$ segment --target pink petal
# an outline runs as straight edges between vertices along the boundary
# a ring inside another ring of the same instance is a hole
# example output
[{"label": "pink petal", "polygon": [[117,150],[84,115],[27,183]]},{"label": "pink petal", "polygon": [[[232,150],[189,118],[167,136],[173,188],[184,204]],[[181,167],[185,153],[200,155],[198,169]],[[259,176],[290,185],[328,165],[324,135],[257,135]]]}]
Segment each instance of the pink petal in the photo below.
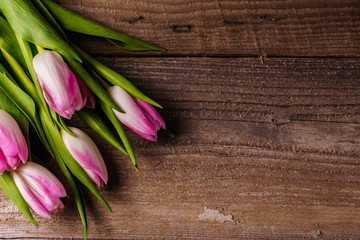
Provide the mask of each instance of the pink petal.
[{"label": "pink petal", "polygon": [[93,108],[94,110],[95,106],[95,99],[94,95],[91,91],[85,84],[83,81],[78,78],[77,79],[78,83],[81,94],[82,98],[83,97],[84,104],[86,107]]},{"label": "pink petal", "polygon": [[16,169],[20,164],[19,158],[17,157],[6,157],[7,168],[5,169],[8,171],[12,171]]},{"label": "pink petal", "polygon": [[48,105],[57,113],[61,116],[65,118],[70,119],[72,115],[74,112],[73,110],[71,113],[71,109],[66,112],[62,110],[61,110],[55,105],[53,101],[49,95],[49,93],[48,95],[44,89],[43,90],[43,95]]},{"label": "pink petal", "polygon": [[66,192],[63,186],[59,180],[48,170],[42,166],[38,164],[31,162],[27,162],[26,164],[22,165],[21,166],[18,170],[25,179],[30,183],[41,186],[41,191],[45,194],[49,195],[53,195],[57,197],[62,197],[66,196]]},{"label": "pink petal", "polygon": [[85,106],[92,109],[95,109],[95,106],[96,104],[94,95],[90,95],[92,96],[88,97],[87,101]]},{"label": "pink petal", "polygon": [[125,125],[131,129],[134,129],[145,134],[152,135],[156,134],[156,129],[154,125],[150,122],[144,114],[141,109],[130,95],[123,89],[117,86],[113,86],[108,89],[110,95],[114,101],[125,113],[121,113],[115,110],[114,112],[119,120]]},{"label": "pink petal", "polygon": [[165,123],[163,119],[160,115],[155,109],[152,105],[140,99],[136,99],[138,103],[146,114],[149,119],[152,119],[152,122],[156,122],[156,124],[154,124],[156,127],[158,131],[160,128],[165,129]]},{"label": "pink petal", "polygon": [[19,126],[16,121],[12,118],[10,114],[9,114],[3,110],[0,110],[0,140],[2,152],[4,156],[9,169],[13,169],[17,167],[21,161],[26,163],[28,156],[28,150],[26,142],[24,137]]},{"label": "pink petal", "polygon": [[[66,64],[60,54],[56,52],[52,51],[42,51],[34,57],[33,64],[38,77],[38,79],[43,90],[44,97],[49,105],[53,109],[58,113],[63,116],[64,114],[68,119],[68,115],[72,115],[74,111],[70,112],[69,111],[70,108],[74,108],[73,104],[77,96],[81,94],[75,77]],[[67,111],[67,114],[62,113]]]},{"label": "pink petal", "polygon": [[82,166],[84,170],[87,174],[88,176],[93,182],[97,188],[99,188],[103,186],[104,185],[103,183],[104,181],[102,177],[101,177],[93,171],[86,168],[87,167]]},{"label": "pink petal", "polygon": [[55,213],[62,211],[64,207],[64,205],[60,199],[59,198],[59,202],[57,208],[50,212]]},{"label": "pink petal", "polygon": [[156,133],[153,135],[143,134],[145,133],[140,132],[135,129],[128,128],[132,131],[141,137],[147,140],[154,142],[156,142],[157,138],[157,133]]},{"label": "pink petal", "polygon": [[6,158],[2,150],[1,149],[0,147],[0,174],[3,174],[7,166],[6,159]]},{"label": "pink petal", "polygon": [[107,183],[108,179],[108,175],[104,161],[97,147],[90,137],[80,130],[76,128],[70,127],[70,129],[77,137],[72,136],[63,130],[61,132],[62,137],[65,144],[69,151],[76,161],[80,164],[97,186],[102,185],[98,183],[101,182],[98,178]]},{"label": "pink petal", "polygon": [[23,178],[24,181],[33,195],[46,210],[46,211],[50,212],[55,210],[57,207],[59,203],[60,199],[57,197],[53,196],[50,194],[44,194],[41,190],[41,185],[34,185],[30,183]]},{"label": "pink petal", "polygon": [[20,192],[24,199],[32,210],[42,217],[47,218],[51,218],[50,214],[48,212],[41,203],[34,195],[23,180],[19,174],[14,171],[13,173],[12,171],[12,176]]}]

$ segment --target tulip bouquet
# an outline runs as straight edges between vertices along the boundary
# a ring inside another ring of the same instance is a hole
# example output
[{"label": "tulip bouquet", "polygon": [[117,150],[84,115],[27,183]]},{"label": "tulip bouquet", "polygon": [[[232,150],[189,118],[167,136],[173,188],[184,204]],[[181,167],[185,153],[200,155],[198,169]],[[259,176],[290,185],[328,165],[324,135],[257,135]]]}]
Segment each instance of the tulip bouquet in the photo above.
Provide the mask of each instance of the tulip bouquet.
[{"label": "tulip bouquet", "polygon": [[94,142],[80,129],[68,126],[64,119],[70,119],[75,114],[86,124],[111,144],[129,157],[136,170],[138,169],[134,153],[125,131],[124,126],[145,139],[156,142],[158,129],[165,129],[165,123],[154,107],[162,107],[142,93],[124,77],[96,60],[70,41],[66,34],[69,31],[101,37],[126,50],[137,51],[155,50],[164,51],[162,48],[119,33],[70,11],[49,0],[0,0],[0,175],[0,187],[32,223],[37,225],[32,212],[42,217],[50,218],[51,214],[64,208],[61,198],[67,195],[62,183],[46,168],[46,162],[40,160],[30,149],[29,131],[33,129],[45,148],[56,161],[64,175],[77,207],[84,226],[85,239],[88,231],[86,210],[79,183],[84,185],[112,212],[111,208],[99,192],[99,188],[108,182],[108,177],[105,162]]}]

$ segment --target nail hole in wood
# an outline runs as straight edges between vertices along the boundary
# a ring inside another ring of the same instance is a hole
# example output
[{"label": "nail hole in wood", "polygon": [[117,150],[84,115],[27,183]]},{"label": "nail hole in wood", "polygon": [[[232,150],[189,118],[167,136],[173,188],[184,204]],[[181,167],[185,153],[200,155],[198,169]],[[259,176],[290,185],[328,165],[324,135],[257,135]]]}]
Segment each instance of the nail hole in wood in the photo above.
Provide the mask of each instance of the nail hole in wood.
[{"label": "nail hole in wood", "polygon": [[191,32],[191,27],[193,26],[189,25],[175,25],[171,27],[174,33],[175,32]]},{"label": "nail hole in wood", "polygon": [[278,19],[270,17],[267,15],[261,15],[263,16],[258,16],[258,19],[266,20],[271,21],[277,21]]}]

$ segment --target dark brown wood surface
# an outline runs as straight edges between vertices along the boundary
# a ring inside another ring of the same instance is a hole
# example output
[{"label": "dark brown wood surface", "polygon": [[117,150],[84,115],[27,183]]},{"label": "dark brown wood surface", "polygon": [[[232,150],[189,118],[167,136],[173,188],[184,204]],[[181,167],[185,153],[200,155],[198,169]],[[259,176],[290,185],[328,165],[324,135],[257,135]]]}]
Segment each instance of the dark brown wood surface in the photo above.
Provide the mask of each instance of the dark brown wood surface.
[{"label": "dark brown wood surface", "polygon": [[[147,0],[143,1],[131,0],[58,0],[58,2],[67,7],[117,30],[157,44],[167,49],[169,55],[196,55],[267,56],[321,56],[360,57],[360,46],[359,42],[360,34],[360,2],[356,0],[255,0]],[[120,53],[127,54],[109,45],[99,45],[99,41],[86,38],[83,42],[93,54],[103,55],[110,54],[116,56]],[[146,53],[150,55],[155,53]]]},{"label": "dark brown wood surface", "polygon": [[[116,29],[167,48],[168,52],[163,54],[153,53],[133,54],[121,51],[101,40],[76,36],[78,41],[102,62],[122,73],[144,92],[165,107],[160,112],[175,135],[173,139],[160,132],[158,142],[151,143],[129,133],[138,160],[140,171],[136,172],[127,158],[89,129],[85,129],[98,145],[106,161],[109,171],[109,184],[100,191],[114,209],[114,215],[110,213],[84,188],[89,216],[89,239],[355,239],[360,239],[360,92],[359,29],[359,1],[209,1],[162,0],[130,1],[60,0],[61,4]],[[65,209],[50,220],[39,219],[40,228],[32,227],[5,195],[0,193],[0,239],[82,239],[83,230],[72,199],[64,199]],[[73,119],[72,125],[85,127],[78,119]],[[171,26],[188,26],[192,26],[174,30]]]}]

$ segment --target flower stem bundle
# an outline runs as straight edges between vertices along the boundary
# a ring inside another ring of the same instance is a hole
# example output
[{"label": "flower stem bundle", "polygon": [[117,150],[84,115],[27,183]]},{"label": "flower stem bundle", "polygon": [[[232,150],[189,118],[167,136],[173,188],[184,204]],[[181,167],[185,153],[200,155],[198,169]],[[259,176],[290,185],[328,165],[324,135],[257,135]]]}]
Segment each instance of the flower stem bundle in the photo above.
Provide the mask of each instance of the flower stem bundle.
[{"label": "flower stem bundle", "polygon": [[124,35],[75,13],[49,0],[0,0],[0,175],[0,186],[3,190],[33,224],[37,225],[30,210],[43,217],[49,218],[51,213],[59,211],[64,207],[60,198],[66,196],[66,191],[62,184],[32,152],[30,146],[29,131],[32,127],[49,154],[56,160],[68,183],[84,226],[85,239],[88,231],[86,210],[79,184],[83,184],[112,212],[109,205],[99,192],[99,188],[108,182],[108,175],[105,162],[94,142],[80,129],[68,126],[64,119],[71,119],[74,113],[86,124],[111,144],[130,158],[136,170],[138,170],[134,152],[123,127],[127,128],[148,141],[157,141],[157,131],[165,128],[165,122],[153,106],[161,108],[161,106],[141,92],[129,81],[121,75],[94,59],[68,39],[66,33],[70,31],[104,38],[121,48],[132,51],[165,50],[160,47]]}]

